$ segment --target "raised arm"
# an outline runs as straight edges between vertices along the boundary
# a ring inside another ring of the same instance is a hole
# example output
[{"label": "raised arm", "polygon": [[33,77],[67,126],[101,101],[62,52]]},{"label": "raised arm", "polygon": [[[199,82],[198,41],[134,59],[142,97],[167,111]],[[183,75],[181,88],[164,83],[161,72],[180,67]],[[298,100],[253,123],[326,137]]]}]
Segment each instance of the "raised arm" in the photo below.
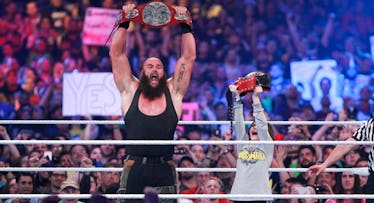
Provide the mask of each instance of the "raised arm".
[{"label": "raised arm", "polygon": [[[324,124],[313,134],[312,139],[313,141],[317,141],[322,140],[322,137],[325,136],[326,132],[332,125],[328,124]],[[318,145],[313,145],[313,146],[316,150],[316,152],[318,160],[322,160],[322,146]],[[325,121],[333,121],[334,119],[334,113],[331,112],[326,115]]]},{"label": "raised arm", "polygon": [[235,120],[234,128],[236,135],[236,139],[239,140],[248,140],[248,136],[246,132],[244,120],[243,105],[240,101],[240,95],[237,89],[237,86],[235,85],[230,85],[229,88],[231,92],[235,95],[235,100],[233,108],[234,108],[234,122]]},{"label": "raised arm", "polygon": [[[20,158],[20,154],[19,151],[15,145],[16,144],[6,144],[8,145],[4,145],[4,149],[5,153],[7,148],[6,147],[10,148],[9,149],[9,155],[8,153],[11,163],[13,163],[18,162]],[[4,140],[11,140],[11,139],[8,133],[6,128],[4,126],[0,126],[0,137]]]},{"label": "raised arm", "polygon": [[[172,88],[174,95],[178,96],[182,99],[189,85],[193,67],[194,67],[194,63],[196,58],[196,46],[195,39],[191,31],[191,29],[186,23],[181,23],[182,32],[181,43],[181,56],[178,60],[175,68],[174,73],[172,80]],[[187,9],[184,7],[175,7],[177,13],[183,14],[187,12]]]},{"label": "raised arm", "polygon": [[327,48],[329,44],[329,40],[333,32],[335,19],[335,15],[334,13],[330,13],[328,18],[327,25],[326,23],[325,28],[321,39],[321,43],[323,47]]},{"label": "raised arm", "polygon": [[302,44],[301,43],[301,41],[297,27],[295,22],[293,22],[293,14],[289,13],[286,16],[286,20],[290,34],[291,34],[291,38],[293,42],[293,43],[297,50],[299,50],[299,47],[302,47],[298,45]]},{"label": "raised arm", "polygon": [[252,103],[253,109],[253,116],[254,116],[257,127],[259,139],[262,140],[266,140],[271,139],[271,138],[268,132],[269,132],[268,127],[268,121],[264,112],[264,110],[262,106],[260,98],[260,94],[263,92],[263,88],[260,86],[256,86],[253,92],[252,97],[253,105]]},{"label": "raised arm", "polygon": [[[126,44],[127,30],[129,23],[125,22],[119,25],[118,29],[114,33],[110,47],[110,57],[112,65],[112,69],[115,82],[117,87],[120,92],[129,92],[131,84],[136,80],[132,73],[129,61],[126,55]],[[124,5],[122,9],[126,12],[125,13],[133,9],[136,6],[133,4],[127,4],[129,5]]]}]

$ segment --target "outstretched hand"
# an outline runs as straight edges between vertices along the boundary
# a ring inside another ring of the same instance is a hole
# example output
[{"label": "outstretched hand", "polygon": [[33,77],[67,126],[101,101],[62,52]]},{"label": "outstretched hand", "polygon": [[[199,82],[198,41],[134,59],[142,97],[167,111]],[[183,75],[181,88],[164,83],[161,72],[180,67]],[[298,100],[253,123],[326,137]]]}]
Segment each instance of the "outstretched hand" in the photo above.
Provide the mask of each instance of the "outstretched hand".
[{"label": "outstretched hand", "polygon": [[318,176],[319,174],[323,172],[326,168],[326,166],[322,164],[316,164],[318,165],[314,165],[308,168],[308,173],[315,174]]}]

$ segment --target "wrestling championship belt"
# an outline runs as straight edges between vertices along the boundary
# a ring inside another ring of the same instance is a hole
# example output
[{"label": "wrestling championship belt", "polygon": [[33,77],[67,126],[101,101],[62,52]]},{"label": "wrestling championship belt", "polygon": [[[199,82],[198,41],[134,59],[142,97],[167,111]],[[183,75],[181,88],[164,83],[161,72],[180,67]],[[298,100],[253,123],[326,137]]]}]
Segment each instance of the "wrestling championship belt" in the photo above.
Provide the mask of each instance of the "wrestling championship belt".
[{"label": "wrestling championship belt", "polygon": [[177,14],[175,9],[170,5],[168,5],[160,1],[152,1],[147,3],[138,5],[130,12],[126,13],[121,9],[121,12],[114,26],[116,27],[123,22],[130,21],[137,22],[149,27],[158,28],[178,23],[184,23],[188,25],[192,28],[192,23],[190,14],[187,10],[187,13],[183,15]]},{"label": "wrestling championship belt", "polygon": [[[243,96],[249,92],[253,92],[257,85],[258,86],[262,86],[264,90],[270,90],[270,78],[268,74],[262,72],[256,71],[257,72],[252,72],[243,77],[238,78],[233,84],[236,85],[240,96]],[[232,107],[233,103],[233,97],[232,92],[228,89],[226,92],[226,99],[229,107]]]},{"label": "wrestling championship belt", "polygon": [[238,90],[240,94],[240,96],[244,96],[246,93],[251,92],[255,89],[256,86],[262,86],[264,90],[270,90],[270,78],[268,74],[261,72],[252,72],[243,77],[241,77],[237,79],[234,83],[234,85],[238,86]]},{"label": "wrestling championship belt", "polygon": [[[264,90],[270,90],[270,78],[268,74],[262,72],[256,71],[257,72],[252,72],[243,77],[238,78],[233,84],[237,86],[238,86],[237,89],[241,97],[242,96],[243,96],[249,92],[253,92],[257,85],[258,86],[262,86]],[[233,96],[232,92],[228,89],[226,92],[226,99],[228,106],[228,120],[230,120],[230,128],[231,134],[233,131]]]}]

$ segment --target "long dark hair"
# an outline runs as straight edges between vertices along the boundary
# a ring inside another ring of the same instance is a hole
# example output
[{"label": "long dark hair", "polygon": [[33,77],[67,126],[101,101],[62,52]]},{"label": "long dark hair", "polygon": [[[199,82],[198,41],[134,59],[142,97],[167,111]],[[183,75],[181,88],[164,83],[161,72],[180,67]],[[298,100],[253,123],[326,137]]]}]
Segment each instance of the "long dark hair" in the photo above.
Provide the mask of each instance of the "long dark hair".
[{"label": "long dark hair", "polygon": [[[344,188],[343,189],[342,176],[343,172],[339,172],[337,173],[336,174],[336,184],[334,189],[334,193],[337,194],[346,194]],[[361,190],[359,176],[355,174],[353,174],[354,176],[354,185],[352,190],[352,194],[361,194],[362,192]],[[361,203],[361,199],[354,199],[353,202],[356,203]],[[344,200],[342,199],[337,199],[337,203],[343,203]]]}]

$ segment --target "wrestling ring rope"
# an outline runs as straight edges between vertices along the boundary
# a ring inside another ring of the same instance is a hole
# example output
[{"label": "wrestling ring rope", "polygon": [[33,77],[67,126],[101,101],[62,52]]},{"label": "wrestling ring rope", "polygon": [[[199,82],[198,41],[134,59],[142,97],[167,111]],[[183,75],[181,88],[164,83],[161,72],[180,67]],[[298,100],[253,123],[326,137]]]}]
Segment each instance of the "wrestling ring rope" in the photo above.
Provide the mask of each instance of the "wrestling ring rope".
[{"label": "wrestling ring rope", "polygon": [[[55,144],[72,145],[76,144],[91,145],[105,144],[122,145],[168,145],[185,144],[189,145],[194,144],[243,144],[247,143],[258,144],[297,145],[342,145],[373,145],[374,143],[369,141],[364,142],[332,141],[242,141],[232,140],[228,141],[196,140],[0,140],[0,145],[11,144]],[[159,199],[186,199],[209,198],[229,198],[243,197],[249,200],[256,198],[291,199],[328,199],[332,198],[339,199],[374,199],[374,195],[358,194],[311,194],[307,195],[293,194],[274,194],[270,195],[252,194],[242,194],[238,195],[226,194],[159,194]],[[121,172],[123,168],[90,168],[72,167],[68,168],[62,167],[7,167],[5,168],[0,168],[0,172],[24,172],[33,171],[37,172],[46,171],[70,171],[93,172],[109,172],[116,171]],[[1,120],[0,125],[13,124],[38,124],[42,125],[55,124],[112,124],[123,125],[124,121],[102,120]],[[326,124],[335,125],[361,125],[365,121],[268,121],[273,125],[322,125]],[[0,194],[0,199],[38,198],[39,199],[50,196],[52,194]],[[221,172],[235,172],[236,168],[177,168],[177,172],[184,172],[189,171],[196,172],[200,171]],[[365,168],[327,168],[325,172],[340,172],[349,171],[355,174],[367,176],[369,174],[366,166]],[[144,194],[102,194],[109,199],[140,199],[144,198]],[[178,125],[203,125],[226,124],[230,124],[230,121],[180,121]],[[307,168],[270,168],[268,172],[306,172]],[[62,199],[70,198],[89,199],[92,194],[59,194],[58,197]],[[251,120],[244,123],[251,124]]]}]

